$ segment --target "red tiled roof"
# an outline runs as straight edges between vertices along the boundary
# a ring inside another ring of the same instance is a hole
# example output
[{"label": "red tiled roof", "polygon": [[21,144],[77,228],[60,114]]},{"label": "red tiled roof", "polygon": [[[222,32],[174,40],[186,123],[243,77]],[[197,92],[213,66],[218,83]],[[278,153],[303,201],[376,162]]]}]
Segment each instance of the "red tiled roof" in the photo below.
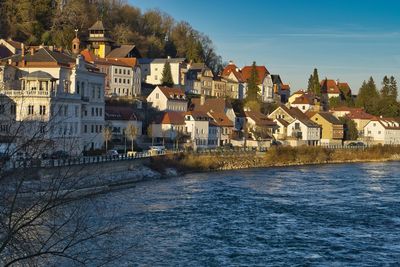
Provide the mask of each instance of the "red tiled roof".
[{"label": "red tiled roof", "polygon": [[209,98],[205,99],[205,101],[203,105],[200,104],[201,100],[200,98],[192,98],[191,101],[190,109],[194,111],[199,111],[208,112],[212,111],[221,113],[225,113],[226,103],[225,99],[221,98]]},{"label": "red tiled roof", "polygon": [[81,54],[85,59],[86,61],[90,62],[94,62],[95,58],[95,56],[90,50],[86,49],[82,51],[81,50]]},{"label": "red tiled roof", "polygon": [[340,90],[335,80],[332,80],[326,79],[322,81],[321,82],[321,91],[322,93],[333,94],[340,94]]},{"label": "red tiled roof", "polygon": [[182,89],[178,88],[173,88],[160,86],[158,87],[167,98],[171,100],[175,100],[186,101],[186,97],[185,93]]},{"label": "red tiled roof", "polygon": [[231,63],[226,66],[223,71],[222,74],[223,77],[227,77],[232,73],[234,74],[237,80],[241,82],[243,81],[241,73],[237,66],[235,64]]},{"label": "red tiled roof", "polygon": [[290,86],[287,84],[282,84],[281,86],[281,90],[290,90]]},{"label": "red tiled roof", "polygon": [[184,125],[185,123],[185,112],[166,112],[165,114],[164,112],[161,122],[161,124],[165,124],[180,125]]},{"label": "red tiled roof", "polygon": [[232,121],[223,113],[215,112],[210,112],[209,114],[214,120],[217,125],[217,126],[224,127],[233,127],[234,125]]},{"label": "red tiled roof", "polygon": [[303,95],[301,96],[296,98],[295,101],[291,104],[305,104],[312,105],[314,104],[312,100],[313,99],[309,99],[311,98],[306,96],[307,95]]},{"label": "red tiled roof", "polygon": [[[262,83],[264,79],[269,73],[265,66],[256,66],[256,68],[258,75],[258,81],[260,84]],[[246,81],[251,77],[251,73],[253,66],[244,66],[241,71],[243,80]]]},{"label": "red tiled roof", "polygon": [[245,111],[245,115],[255,121],[256,125],[259,126],[267,126],[272,127],[277,126],[276,122],[268,118],[269,117],[265,115],[260,112],[250,111]]}]

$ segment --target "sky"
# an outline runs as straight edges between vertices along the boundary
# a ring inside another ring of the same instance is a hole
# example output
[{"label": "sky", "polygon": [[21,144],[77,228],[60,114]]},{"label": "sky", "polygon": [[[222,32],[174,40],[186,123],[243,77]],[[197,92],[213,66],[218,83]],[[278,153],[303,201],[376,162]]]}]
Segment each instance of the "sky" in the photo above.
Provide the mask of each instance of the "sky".
[{"label": "sky", "polygon": [[308,79],[314,68],[318,68],[320,79],[328,78],[348,82],[356,94],[363,81],[372,76],[380,87],[383,75],[393,75],[400,81],[400,1],[396,0],[251,0],[244,1],[229,0],[128,0],[129,3],[140,8],[144,11],[156,8],[169,14],[177,20],[187,21],[197,30],[206,34],[212,39],[218,53],[226,63],[231,60],[239,67],[252,64],[253,60],[259,65],[265,65],[271,74],[280,74],[283,82],[291,85],[292,91],[306,88]]}]

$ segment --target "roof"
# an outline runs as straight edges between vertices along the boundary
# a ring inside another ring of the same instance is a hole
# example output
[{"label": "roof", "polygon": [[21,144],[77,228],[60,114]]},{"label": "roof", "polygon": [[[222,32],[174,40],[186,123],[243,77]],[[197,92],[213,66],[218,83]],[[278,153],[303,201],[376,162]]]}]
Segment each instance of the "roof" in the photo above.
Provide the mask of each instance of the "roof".
[{"label": "roof", "polygon": [[186,98],[185,92],[182,89],[178,88],[173,88],[161,86],[158,86],[158,87],[161,91],[169,100],[182,101],[187,101]]},{"label": "roof", "polygon": [[376,121],[380,123],[385,129],[392,130],[400,130],[399,122],[395,119],[391,118],[386,118],[380,117],[382,118],[376,117],[370,120],[372,121]]},{"label": "roof", "polygon": [[139,64],[145,64],[156,63],[160,63],[164,64],[168,61],[170,63],[181,63],[185,62],[186,59],[184,58],[156,58],[152,59],[148,58],[140,58],[139,60]]},{"label": "roof", "polygon": [[227,104],[224,98],[206,98],[204,103],[203,105],[199,104],[201,103],[201,99],[199,98],[191,98],[190,110],[197,111],[208,112],[213,111],[219,113],[225,113],[225,109],[227,108]]},{"label": "roof", "polygon": [[0,58],[4,58],[9,57],[13,55],[13,52],[9,50],[6,46],[2,45],[0,45]]},{"label": "roof", "polygon": [[290,85],[288,84],[282,84],[281,86],[281,90],[290,90]]},{"label": "roof", "polygon": [[136,46],[132,44],[128,45],[122,45],[119,47],[112,50],[106,57],[109,58],[124,58],[128,56],[131,51],[136,49]]},{"label": "roof", "polygon": [[[258,82],[261,84],[264,79],[269,73],[265,66],[256,66],[256,68],[258,76]],[[246,81],[249,79],[250,79],[253,66],[246,66],[241,69],[242,78],[245,82]]]},{"label": "roof", "polygon": [[274,119],[277,121],[285,127],[286,127],[290,124],[288,122],[283,119],[279,118]]},{"label": "roof", "polygon": [[97,21],[88,29],[89,31],[94,30],[102,30],[104,31],[105,29],[102,21],[99,20]]},{"label": "roof", "polygon": [[280,75],[273,74],[272,73],[271,78],[274,84],[282,84],[282,79],[281,81]]},{"label": "roof", "polygon": [[340,94],[340,90],[338,86],[336,81],[334,80],[324,79],[326,80],[321,81],[321,92],[329,94]]},{"label": "roof", "polygon": [[185,115],[189,115],[193,117],[196,120],[209,120],[211,118],[206,112],[198,111],[188,111],[190,112],[186,112]]},{"label": "roof", "polygon": [[281,108],[288,114],[293,118],[298,120],[305,124],[308,127],[318,127],[320,126],[308,118],[308,116],[301,111],[301,110],[296,107],[291,107],[289,108],[284,105],[281,105],[280,108]]},{"label": "roof", "polygon": [[224,69],[222,73],[222,76],[226,78],[232,73],[236,78],[239,82],[243,81],[242,76],[239,69],[235,64],[231,63],[224,68]]},{"label": "roof", "polygon": [[343,125],[334,115],[328,112],[319,112],[321,113],[317,113],[316,115],[318,114],[327,121],[332,124],[337,125]]},{"label": "roof", "polygon": [[106,105],[105,108],[105,119],[108,120],[119,120],[121,121],[138,120],[133,108],[124,106],[112,106]]},{"label": "roof", "polygon": [[85,49],[81,51],[81,55],[85,58],[86,61],[90,62],[94,62],[96,58],[96,57],[89,49]]},{"label": "roof", "polygon": [[158,122],[160,124],[165,124],[180,125],[184,125],[185,123],[185,112],[165,112],[163,114]]},{"label": "roof", "polygon": [[[75,63],[75,59],[65,53],[57,51],[52,51],[47,48],[43,47],[45,48],[41,48],[33,54],[33,55],[29,53],[24,56],[24,60],[27,62],[33,62],[37,63],[52,62],[63,65],[69,65]],[[21,55],[17,55],[10,58],[14,62],[20,62],[22,61],[22,57]]]},{"label": "roof", "polygon": [[245,113],[246,117],[250,118],[255,121],[255,122],[257,126],[272,127],[277,126],[276,122],[268,118],[269,117],[265,115],[260,112],[250,111],[245,111]]},{"label": "roof", "polygon": [[42,71],[36,71],[31,73],[30,73],[23,77],[22,79],[27,80],[57,80],[57,79],[53,77],[53,76],[46,72]]},{"label": "roof", "polygon": [[314,103],[311,98],[305,95],[303,95],[301,96],[296,98],[294,102],[292,104],[296,105],[297,104],[301,105],[302,104],[314,105]]},{"label": "roof", "polygon": [[208,113],[214,120],[217,126],[224,127],[233,127],[234,125],[232,121],[224,114],[226,113],[215,112],[211,112],[209,113]]}]

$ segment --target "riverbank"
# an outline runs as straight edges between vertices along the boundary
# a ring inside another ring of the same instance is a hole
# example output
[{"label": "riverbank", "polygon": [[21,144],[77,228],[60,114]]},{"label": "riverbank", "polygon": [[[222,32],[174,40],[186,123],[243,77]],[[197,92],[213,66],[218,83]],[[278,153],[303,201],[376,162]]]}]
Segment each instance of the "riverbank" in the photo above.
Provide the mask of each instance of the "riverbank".
[{"label": "riverbank", "polygon": [[229,152],[197,154],[193,153],[185,153],[173,155],[168,155],[161,159],[155,159],[151,160],[149,167],[154,170],[162,174],[167,173],[169,169],[174,169],[179,173],[183,174],[193,172],[199,172],[259,168],[310,165],[346,163],[376,162],[395,161],[400,160],[400,146],[375,146],[373,147],[358,149],[331,149],[319,147],[274,147],[264,153],[250,152],[239,152],[235,151]]}]

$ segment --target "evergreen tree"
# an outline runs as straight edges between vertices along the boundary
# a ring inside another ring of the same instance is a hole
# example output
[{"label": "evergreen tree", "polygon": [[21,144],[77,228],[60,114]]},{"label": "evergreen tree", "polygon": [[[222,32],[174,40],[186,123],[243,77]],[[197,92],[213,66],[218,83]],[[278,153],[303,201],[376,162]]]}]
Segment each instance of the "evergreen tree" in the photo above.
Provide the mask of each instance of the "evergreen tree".
[{"label": "evergreen tree", "polygon": [[393,100],[397,101],[398,93],[397,83],[396,79],[392,76],[390,77],[389,86],[389,94],[388,94]]},{"label": "evergreen tree", "polygon": [[352,120],[346,117],[345,117],[338,118],[344,126],[344,140],[357,140],[358,136],[358,132],[356,123]]},{"label": "evergreen tree", "polygon": [[382,83],[382,88],[380,92],[382,98],[387,98],[385,97],[389,96],[390,90],[391,89],[390,86],[390,81],[388,77],[386,76],[384,76]]},{"label": "evergreen tree", "polygon": [[313,91],[316,96],[321,96],[321,88],[319,78],[318,72],[317,68],[315,68],[312,76],[313,78]]},{"label": "evergreen tree", "polygon": [[253,62],[250,76],[248,80],[247,81],[247,91],[246,102],[253,101],[259,101],[259,93],[260,89],[258,86],[259,82],[259,78],[258,73],[256,67],[256,62]]},{"label": "evergreen tree", "polygon": [[372,77],[371,76],[368,82],[364,81],[359,91],[356,102],[356,106],[364,108],[365,111],[374,115],[379,115],[379,111],[378,109],[380,97],[379,99],[379,93],[376,87],[376,85]]},{"label": "evergreen tree", "polygon": [[309,80],[308,79],[308,84],[307,91],[310,93],[314,91],[313,88],[313,79],[314,79],[312,74],[311,73]]},{"label": "evergreen tree", "polygon": [[162,76],[161,84],[164,86],[172,87],[174,84],[173,77],[172,79],[171,67],[169,61],[167,60],[165,64],[163,69]]}]

